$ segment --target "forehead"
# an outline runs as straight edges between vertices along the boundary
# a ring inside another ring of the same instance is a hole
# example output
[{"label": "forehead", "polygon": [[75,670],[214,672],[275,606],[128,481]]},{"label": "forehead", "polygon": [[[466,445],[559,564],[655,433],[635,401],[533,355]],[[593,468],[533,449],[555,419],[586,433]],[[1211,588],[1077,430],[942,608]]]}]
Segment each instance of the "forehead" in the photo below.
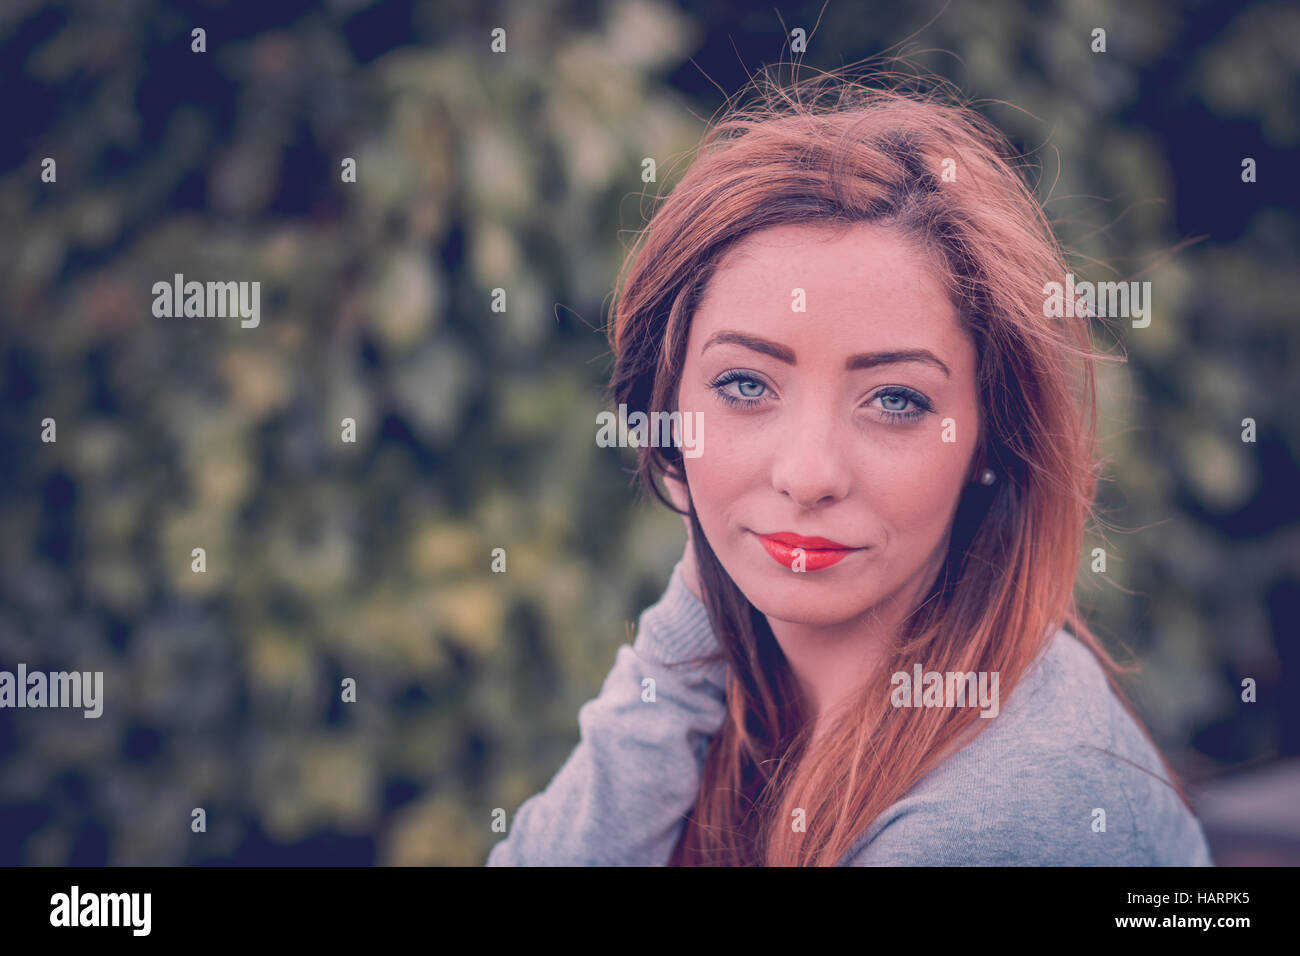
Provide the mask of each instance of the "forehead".
[{"label": "forehead", "polygon": [[867,345],[887,347],[913,345],[958,348],[965,337],[956,308],[945,290],[945,276],[939,271],[938,260],[897,229],[875,224],[859,223],[848,225],[781,225],[747,235],[723,255],[706,287],[692,324],[691,339],[720,328],[742,328],[789,342]]}]

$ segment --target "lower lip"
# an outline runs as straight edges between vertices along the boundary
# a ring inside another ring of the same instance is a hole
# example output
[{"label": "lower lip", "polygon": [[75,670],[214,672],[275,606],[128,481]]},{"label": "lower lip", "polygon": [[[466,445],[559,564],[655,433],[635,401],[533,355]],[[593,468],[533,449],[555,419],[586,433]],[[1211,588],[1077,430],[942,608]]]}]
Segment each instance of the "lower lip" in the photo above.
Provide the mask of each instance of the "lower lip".
[{"label": "lower lip", "polygon": [[864,549],[800,549],[760,535],[756,535],[767,553],[778,563],[789,569],[794,570],[796,560],[802,551],[802,570],[815,571],[827,568],[838,563],[848,556]]}]

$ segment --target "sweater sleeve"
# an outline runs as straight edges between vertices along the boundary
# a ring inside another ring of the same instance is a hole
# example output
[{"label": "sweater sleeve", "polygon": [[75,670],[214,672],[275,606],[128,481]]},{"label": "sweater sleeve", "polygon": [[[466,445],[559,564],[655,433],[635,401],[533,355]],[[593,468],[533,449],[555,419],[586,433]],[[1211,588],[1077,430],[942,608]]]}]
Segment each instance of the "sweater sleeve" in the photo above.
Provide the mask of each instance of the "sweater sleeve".
[{"label": "sweater sleeve", "polygon": [[634,642],[619,647],[614,664],[598,695],[578,710],[579,742],[544,791],[523,802],[511,821],[507,835],[493,847],[486,864],[490,866],[665,866],[697,795],[706,746],[724,720],[726,663],[721,658],[704,665],[683,664],[686,659],[720,651],[703,605],[685,586],[679,561],[660,600],[641,614]]}]

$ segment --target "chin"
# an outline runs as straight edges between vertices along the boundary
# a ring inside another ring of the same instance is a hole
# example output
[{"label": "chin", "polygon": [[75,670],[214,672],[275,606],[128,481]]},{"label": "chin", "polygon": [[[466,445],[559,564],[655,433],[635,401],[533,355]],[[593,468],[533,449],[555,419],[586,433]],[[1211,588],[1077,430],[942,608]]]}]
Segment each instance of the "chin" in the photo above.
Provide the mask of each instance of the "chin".
[{"label": "chin", "polygon": [[766,594],[760,601],[750,600],[766,617],[791,623],[821,627],[836,627],[862,616],[870,607],[864,607],[856,600],[852,606],[837,607],[822,601],[803,599],[781,600]]},{"label": "chin", "polygon": [[826,575],[825,571],[795,573],[785,570],[774,564],[772,573],[757,575],[752,571],[738,575],[728,572],[749,601],[763,614],[774,619],[800,624],[829,627],[845,623],[866,613],[874,605],[869,587],[851,577]]}]

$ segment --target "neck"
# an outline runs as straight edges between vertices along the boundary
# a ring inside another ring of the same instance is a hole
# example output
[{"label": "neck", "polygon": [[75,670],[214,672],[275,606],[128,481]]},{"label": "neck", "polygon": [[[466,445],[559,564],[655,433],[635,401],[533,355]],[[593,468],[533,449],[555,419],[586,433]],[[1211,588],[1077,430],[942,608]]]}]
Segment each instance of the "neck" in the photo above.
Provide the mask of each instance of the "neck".
[{"label": "neck", "polygon": [[943,556],[941,551],[938,560],[902,589],[850,620],[827,625],[782,620],[770,616],[766,618],[801,690],[807,713],[814,722],[814,739],[819,739],[840,711],[851,704],[879,667],[885,666],[905,618],[914,609],[936,580]]}]

